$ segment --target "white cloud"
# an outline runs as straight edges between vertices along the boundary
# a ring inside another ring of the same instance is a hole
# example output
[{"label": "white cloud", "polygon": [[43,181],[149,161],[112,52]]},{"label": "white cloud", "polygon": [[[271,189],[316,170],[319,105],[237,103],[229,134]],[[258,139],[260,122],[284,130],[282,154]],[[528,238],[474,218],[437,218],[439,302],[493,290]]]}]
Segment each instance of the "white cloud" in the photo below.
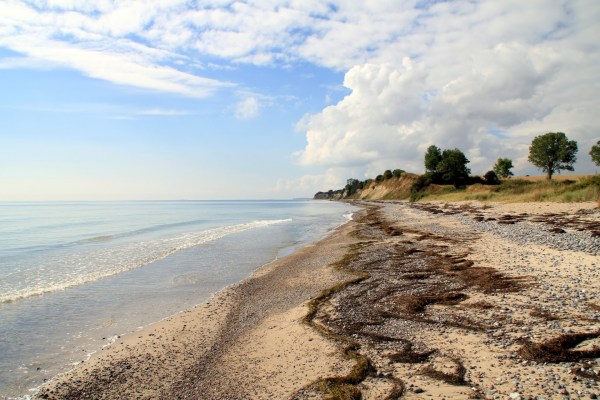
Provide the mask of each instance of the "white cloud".
[{"label": "white cloud", "polygon": [[[497,157],[512,157],[519,173],[537,173],[526,161],[528,148],[533,136],[550,131],[562,131],[579,142],[580,151],[577,172],[594,172],[587,153],[600,127],[594,112],[600,102],[599,80],[600,47],[592,42],[594,37],[600,36],[600,28],[589,15],[600,16],[600,6],[592,2],[581,1],[558,4],[553,7],[544,2],[461,3],[457,2],[436,4],[430,10],[417,18],[418,26],[388,46],[374,47],[370,63],[360,63],[346,72],[344,84],[352,92],[339,102],[303,119],[298,128],[306,132],[307,144],[303,151],[296,153],[301,164],[331,168],[354,167],[372,177],[386,169],[398,167],[416,172],[423,171],[423,155],[427,146],[433,144],[446,148],[460,147],[470,159],[472,172],[481,174],[490,169]],[[401,54],[412,54],[411,59],[398,60]],[[338,187],[343,184],[348,175],[340,175]],[[334,46],[323,52],[335,51]]]},{"label": "white cloud", "polygon": [[[112,82],[191,96],[205,96],[228,84],[197,76],[183,68],[196,64],[216,63],[228,68],[245,64],[287,66],[299,60],[346,72],[345,84],[352,92],[342,100],[302,120],[307,138],[306,148],[297,155],[303,165],[318,165],[340,174],[361,167],[361,173],[376,173],[395,166],[417,171],[422,170],[422,153],[429,144],[461,148],[471,154],[473,172],[486,172],[498,155],[522,160],[533,135],[561,129],[581,144],[579,169],[591,165],[586,154],[600,129],[596,116],[600,97],[600,42],[600,2],[593,0],[529,0],[425,2],[414,0],[334,0],[330,2],[299,0],[242,1],[212,0],[194,4],[184,0],[166,0],[147,2],[105,0],[92,2],[76,0],[7,0],[0,2],[0,45],[24,55],[24,61],[12,56],[0,62],[1,68],[43,65],[48,63],[77,69],[90,76]],[[253,118],[265,103],[261,97],[248,96],[236,106],[237,118]],[[505,132],[501,137],[488,133],[496,130]]]},{"label": "white cloud", "polygon": [[254,97],[248,97],[236,103],[236,108],[235,112],[236,118],[241,119],[250,119],[255,117],[259,114],[260,106],[259,101]]},{"label": "white cloud", "polygon": [[307,147],[300,155],[300,162],[307,165],[317,164],[342,167],[375,163],[393,162],[401,154],[410,155],[422,138],[419,134],[424,127],[418,117],[426,114],[428,107],[427,101],[420,96],[427,92],[424,69],[405,58],[404,66],[398,67],[388,64],[368,64],[355,67],[346,74],[344,85],[353,91],[336,105],[327,107],[320,113],[306,118],[303,123],[307,133]]},{"label": "white cloud", "polygon": [[175,68],[172,64],[182,57],[172,50],[161,48],[130,37],[143,33],[147,26],[162,11],[175,11],[182,1],[142,2],[94,2],[94,7],[90,6],[91,2],[65,1],[34,2],[36,7],[28,6],[27,2],[8,1],[0,3],[0,46],[13,50],[23,56],[0,60],[2,68],[31,67],[52,67],[61,66],[78,70],[91,77],[125,85],[195,97],[204,97],[223,87],[233,86],[228,83],[202,77]]}]

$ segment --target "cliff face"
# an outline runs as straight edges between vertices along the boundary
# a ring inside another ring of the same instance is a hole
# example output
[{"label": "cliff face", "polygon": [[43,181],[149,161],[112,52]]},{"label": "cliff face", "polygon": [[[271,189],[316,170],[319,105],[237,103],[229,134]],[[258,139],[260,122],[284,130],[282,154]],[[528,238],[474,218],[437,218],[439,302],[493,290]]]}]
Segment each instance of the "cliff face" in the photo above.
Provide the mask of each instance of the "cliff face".
[{"label": "cliff face", "polygon": [[367,184],[361,189],[357,189],[356,192],[350,195],[345,189],[334,190],[330,190],[326,192],[319,192],[315,194],[314,199],[339,200],[349,199],[374,200],[409,199],[411,192],[411,186],[418,177],[418,175],[407,173],[398,178],[394,177],[380,182],[369,180],[365,182]]}]

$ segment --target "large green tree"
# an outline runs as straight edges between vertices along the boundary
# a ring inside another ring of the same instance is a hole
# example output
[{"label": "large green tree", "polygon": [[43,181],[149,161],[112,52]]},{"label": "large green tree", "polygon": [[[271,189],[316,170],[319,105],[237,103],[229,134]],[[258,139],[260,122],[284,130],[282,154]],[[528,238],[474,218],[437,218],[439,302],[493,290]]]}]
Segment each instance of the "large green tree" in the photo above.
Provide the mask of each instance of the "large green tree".
[{"label": "large green tree", "polygon": [[425,168],[427,172],[434,172],[438,169],[438,165],[442,160],[442,154],[441,149],[434,145],[428,146],[428,148],[424,158]]},{"label": "large green tree", "polygon": [[593,162],[597,165],[600,166],[600,140],[598,140],[598,142],[594,145],[592,147],[589,154],[590,154],[591,157]]},{"label": "large green tree", "polygon": [[513,167],[512,160],[511,160],[507,158],[499,158],[493,168],[493,170],[499,178],[507,178],[511,176],[513,176],[513,174],[511,170]]},{"label": "large green tree", "polygon": [[457,149],[447,149],[442,152],[440,161],[437,166],[437,171],[441,176],[444,181],[453,183],[455,187],[458,187],[466,182],[470,173],[470,169],[465,165],[470,162],[461,150]]},{"label": "large green tree", "polygon": [[563,132],[550,132],[543,135],[537,136],[533,139],[529,149],[529,155],[528,159],[532,164],[546,172],[549,181],[556,172],[560,173],[561,170],[565,170],[574,171],[573,165],[576,161],[577,145],[576,141],[569,140]]}]

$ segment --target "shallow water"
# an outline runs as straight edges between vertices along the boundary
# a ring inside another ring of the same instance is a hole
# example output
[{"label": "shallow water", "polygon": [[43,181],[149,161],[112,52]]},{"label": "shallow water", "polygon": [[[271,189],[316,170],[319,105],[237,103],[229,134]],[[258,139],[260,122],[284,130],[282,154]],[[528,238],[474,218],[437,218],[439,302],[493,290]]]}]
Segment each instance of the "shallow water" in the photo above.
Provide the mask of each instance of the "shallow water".
[{"label": "shallow water", "polygon": [[353,208],[342,203],[307,201],[267,201],[263,202],[138,202],[94,203],[0,203],[0,298],[5,299],[0,305],[0,397],[22,397],[48,379],[83,360],[119,335],[133,331],[206,300],[214,293],[249,276],[256,268],[315,240],[346,221]]}]

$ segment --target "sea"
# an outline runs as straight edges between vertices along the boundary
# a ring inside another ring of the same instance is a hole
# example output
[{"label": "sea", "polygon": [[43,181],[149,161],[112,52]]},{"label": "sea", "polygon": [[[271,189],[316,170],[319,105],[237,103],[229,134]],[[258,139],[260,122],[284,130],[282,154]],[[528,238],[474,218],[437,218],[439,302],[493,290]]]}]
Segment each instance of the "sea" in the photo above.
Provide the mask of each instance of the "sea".
[{"label": "sea", "polygon": [[0,399],[28,399],[46,381],[84,361],[122,335],[135,332],[151,324],[208,300],[217,292],[248,277],[258,268],[322,238],[336,228],[350,220],[356,208],[346,203],[308,200],[284,201],[138,201],[116,202],[0,202]]}]

